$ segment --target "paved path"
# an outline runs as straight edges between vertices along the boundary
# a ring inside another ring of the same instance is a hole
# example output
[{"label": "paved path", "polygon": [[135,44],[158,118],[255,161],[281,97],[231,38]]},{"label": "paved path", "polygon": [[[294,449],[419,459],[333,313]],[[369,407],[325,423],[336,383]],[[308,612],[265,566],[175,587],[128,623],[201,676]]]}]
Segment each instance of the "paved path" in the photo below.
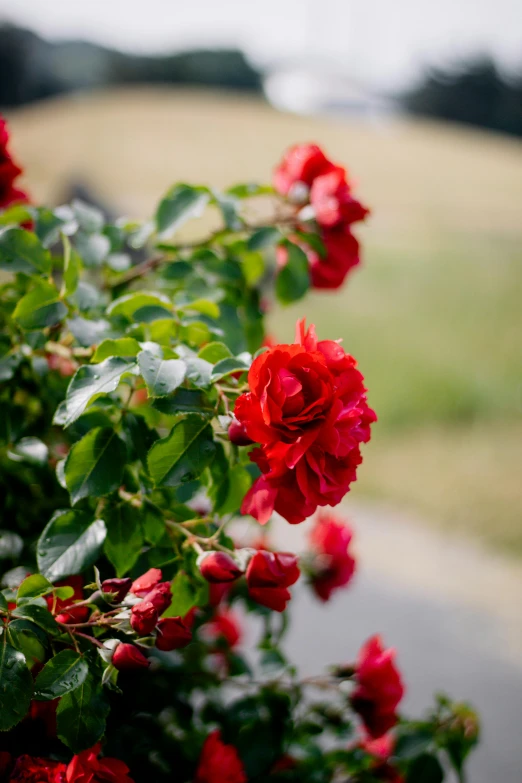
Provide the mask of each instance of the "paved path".
[{"label": "paved path", "polygon": [[[318,673],[329,663],[351,660],[362,641],[377,631],[382,634],[386,643],[398,649],[398,660],[408,688],[404,708],[406,713],[417,716],[431,703],[434,691],[447,691],[453,698],[471,701],[481,713],[483,724],[482,745],[474,754],[470,766],[470,783],[522,783],[522,566],[489,554],[465,542],[443,539],[437,534],[413,523],[391,518],[389,512],[359,508],[351,512],[360,559],[357,576],[351,589],[341,593],[327,605],[318,604],[307,590],[296,590],[293,604],[292,623],[288,636],[287,649],[304,674]],[[275,532],[279,544],[299,551],[307,525],[291,527],[281,522]]]}]

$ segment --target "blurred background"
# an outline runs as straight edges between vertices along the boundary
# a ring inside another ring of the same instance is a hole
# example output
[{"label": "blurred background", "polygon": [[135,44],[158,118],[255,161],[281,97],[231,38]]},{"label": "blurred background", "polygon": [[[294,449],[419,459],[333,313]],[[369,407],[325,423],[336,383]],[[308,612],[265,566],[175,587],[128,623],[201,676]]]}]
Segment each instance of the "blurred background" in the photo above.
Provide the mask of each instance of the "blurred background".
[{"label": "blurred background", "polygon": [[[306,314],[323,337],[343,338],[345,348],[357,357],[380,420],[346,509],[355,522],[361,555],[360,575],[353,592],[326,611],[302,603],[291,646],[310,671],[342,655],[356,635],[385,628],[387,639],[402,648],[412,707],[421,707],[435,686],[447,687],[486,710],[484,747],[476,760],[471,783],[521,783],[522,763],[518,735],[522,712],[522,373],[522,7],[519,0],[365,0],[242,0],[150,0],[146,3],[129,0],[0,0],[0,108],[10,119],[15,153],[26,169],[26,183],[35,201],[58,203],[78,191],[118,214],[146,218],[163,192],[175,181],[206,182],[219,186],[250,180],[267,181],[286,146],[312,140],[348,167],[361,198],[372,207],[372,217],[358,233],[365,247],[364,263],[339,294],[311,294],[305,303],[272,315],[271,330],[282,341],[291,341],[296,317]],[[305,640],[310,615],[321,626],[320,649]]]}]

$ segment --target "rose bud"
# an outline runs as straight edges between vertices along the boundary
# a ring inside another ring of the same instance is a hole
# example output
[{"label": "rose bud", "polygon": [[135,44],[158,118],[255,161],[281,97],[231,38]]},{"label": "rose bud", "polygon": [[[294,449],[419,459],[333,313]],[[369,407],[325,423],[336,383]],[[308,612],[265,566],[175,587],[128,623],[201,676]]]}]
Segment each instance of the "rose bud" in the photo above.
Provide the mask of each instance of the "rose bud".
[{"label": "rose bud", "polygon": [[192,633],[180,616],[161,619],[158,623],[158,631],[156,639],[156,648],[162,651],[170,651],[182,648],[188,645],[192,639]]},{"label": "rose bud", "polygon": [[117,603],[121,603],[129,591],[133,583],[130,578],[112,578],[103,581],[101,585],[102,591],[104,593],[109,593],[113,594],[110,600]]},{"label": "rose bud", "polygon": [[146,602],[152,604],[160,615],[170,606],[172,599],[171,584],[168,582],[161,582],[150,592],[145,597]]},{"label": "rose bud", "polygon": [[228,429],[228,436],[231,443],[238,446],[244,446],[251,445],[254,441],[249,437],[243,424],[234,419],[231,423]]},{"label": "rose bud", "polygon": [[64,624],[77,624],[85,622],[88,620],[91,610],[87,605],[79,606],[71,605],[66,611],[61,613],[56,616],[56,622]]},{"label": "rose bud", "polygon": [[142,668],[146,668],[151,664],[148,660],[138,648],[132,644],[126,643],[119,643],[115,649],[112,658],[112,664],[119,670],[124,671]]},{"label": "rose bud", "polygon": [[155,568],[151,568],[144,574],[133,582],[129,591],[140,597],[144,597],[149,592],[162,580],[162,573],[160,569]]},{"label": "rose bud", "polygon": [[242,575],[242,571],[233,557],[225,552],[211,551],[203,555],[200,559],[198,564],[202,575],[208,582],[215,583],[229,582],[233,581]]},{"label": "rose bud", "polygon": [[144,601],[132,607],[130,621],[131,626],[136,633],[142,636],[149,636],[155,627],[158,620],[158,612],[154,605],[148,601],[144,600]]},{"label": "rose bud", "polygon": [[120,643],[115,649],[112,658],[112,663],[115,668],[121,671],[125,671],[143,668],[147,668],[150,664],[146,657],[142,654],[138,648],[131,644],[127,643]]},{"label": "rose bud", "polygon": [[296,582],[299,577],[300,573],[297,563],[297,557],[289,553],[274,553],[264,550],[260,550],[252,558],[249,563],[246,574],[249,594],[254,601],[275,611],[282,612],[291,596],[288,588]]}]

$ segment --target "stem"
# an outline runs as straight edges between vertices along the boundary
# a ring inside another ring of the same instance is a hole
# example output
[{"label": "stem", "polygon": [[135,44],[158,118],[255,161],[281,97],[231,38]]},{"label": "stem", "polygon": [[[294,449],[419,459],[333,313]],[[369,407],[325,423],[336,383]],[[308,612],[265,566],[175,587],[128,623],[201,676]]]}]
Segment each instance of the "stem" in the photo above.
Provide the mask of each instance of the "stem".
[{"label": "stem", "polygon": [[76,632],[76,636],[78,636],[85,639],[102,649],[104,649],[103,644],[96,639],[96,638],[80,632]]}]

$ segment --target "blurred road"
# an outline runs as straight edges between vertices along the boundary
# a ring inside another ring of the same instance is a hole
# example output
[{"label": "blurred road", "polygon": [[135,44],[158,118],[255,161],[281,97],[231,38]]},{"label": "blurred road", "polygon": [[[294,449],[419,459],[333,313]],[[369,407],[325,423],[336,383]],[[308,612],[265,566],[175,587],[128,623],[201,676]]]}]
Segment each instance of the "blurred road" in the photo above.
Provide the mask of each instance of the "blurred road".
[{"label": "blurred road", "polygon": [[[308,590],[295,590],[291,625],[286,646],[288,652],[304,674],[318,673],[329,663],[352,660],[360,644],[373,633],[380,632],[386,644],[397,648],[398,662],[408,688],[404,706],[404,714],[419,715],[431,704],[434,691],[444,691],[454,698],[470,701],[480,712],[483,726],[482,743],[472,757],[469,768],[469,783],[522,783],[522,609],[522,568],[459,541],[447,541],[417,525],[390,520],[389,514],[361,508],[351,512],[360,557],[358,572],[351,589],[340,593],[325,606],[314,600]],[[300,550],[306,525],[291,527],[282,523],[274,527],[278,544]]]}]

